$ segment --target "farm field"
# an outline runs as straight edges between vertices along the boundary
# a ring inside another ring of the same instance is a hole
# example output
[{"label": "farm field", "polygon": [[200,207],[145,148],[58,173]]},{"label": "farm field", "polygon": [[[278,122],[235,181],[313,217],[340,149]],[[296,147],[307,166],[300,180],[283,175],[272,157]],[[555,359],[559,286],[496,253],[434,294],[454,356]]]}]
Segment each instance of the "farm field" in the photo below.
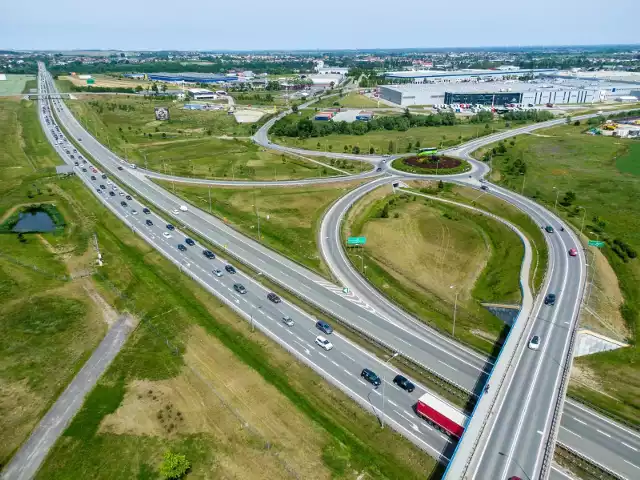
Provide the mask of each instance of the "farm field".
[{"label": "farm field", "polygon": [[[139,85],[144,89],[153,85],[153,82],[141,79],[131,79],[124,77],[120,77],[102,74],[92,74],[91,77],[95,82],[92,86],[98,87],[117,88],[130,88],[134,89]],[[87,80],[78,78],[78,76],[66,75],[60,75],[58,78],[59,81],[67,81],[76,86],[87,86]],[[169,88],[173,89],[177,88],[174,86],[169,86]]]},{"label": "farm field", "polygon": [[[7,74],[5,80],[0,81],[0,96],[18,95],[25,93],[27,86],[28,82],[35,80],[35,75],[27,75]],[[29,88],[35,88],[32,81]]]},{"label": "farm field", "polygon": [[[513,143],[506,143],[504,153],[493,157],[493,180],[511,189],[521,191],[523,182],[513,159],[518,159],[526,164],[526,178],[524,193],[553,210],[558,197],[558,213],[580,231],[584,218],[583,238],[606,240],[606,247],[600,251],[588,252],[597,256],[596,285],[607,286],[607,291],[592,296],[590,307],[606,320],[607,333],[628,341],[632,346],[614,351],[577,358],[569,391],[572,396],[636,423],[640,417],[640,349],[638,345],[638,334],[640,330],[640,264],[634,253],[640,250],[640,229],[637,198],[640,187],[640,177],[638,173],[638,145],[629,140],[584,134],[586,125],[567,125],[535,132],[538,134],[517,137]],[[479,159],[495,145],[477,152]],[[595,318],[582,319],[592,325]]]},{"label": "farm field", "polygon": [[520,303],[519,271],[524,249],[518,237],[506,227],[483,216],[462,209],[404,193],[391,196],[379,189],[362,199],[351,209],[345,228],[345,236],[366,236],[368,242],[363,249],[351,249],[350,256],[352,262],[379,291],[425,322],[448,334],[453,336],[453,312],[457,294],[456,338],[485,352],[492,353],[504,330],[504,324],[481,306],[480,302],[516,304]]}]

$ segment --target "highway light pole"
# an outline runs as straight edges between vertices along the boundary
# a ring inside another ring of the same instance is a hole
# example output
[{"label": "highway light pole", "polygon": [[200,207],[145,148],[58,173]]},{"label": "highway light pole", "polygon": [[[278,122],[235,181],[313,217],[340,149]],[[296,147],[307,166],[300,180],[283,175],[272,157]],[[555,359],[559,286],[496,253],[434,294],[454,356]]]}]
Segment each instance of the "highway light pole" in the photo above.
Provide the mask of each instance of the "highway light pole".
[{"label": "highway light pole", "polygon": [[524,189],[525,185],[526,175],[525,173],[521,173],[522,176],[523,174],[523,180],[521,192],[521,195],[524,196]]},{"label": "highway light pole", "polygon": [[[453,321],[452,336],[456,337],[455,336],[455,328],[457,309],[457,300],[459,292],[460,291],[456,291],[455,294],[454,306],[453,317]],[[449,287],[452,289],[456,287],[453,285]]]},{"label": "highway light pole", "polygon": [[[385,407],[385,389],[386,377],[386,373],[383,372],[382,391],[382,409],[381,424],[381,428],[384,429],[384,419],[385,415],[384,411]],[[400,353],[398,352],[394,352],[394,354],[384,363],[386,364],[390,364],[388,363]]]},{"label": "highway light pole", "polygon": [[210,214],[212,213],[212,209],[211,192],[211,186],[210,184],[208,190],[209,200],[209,204]]},{"label": "highway light pole", "polygon": [[586,208],[581,206],[578,206],[578,209],[583,209],[583,217],[582,217],[580,233],[582,236],[585,221],[586,215]]},{"label": "highway light pole", "polygon": [[556,193],[556,197],[554,207],[554,209],[557,215],[557,206],[560,190],[558,189],[554,186],[553,189],[557,191]]}]

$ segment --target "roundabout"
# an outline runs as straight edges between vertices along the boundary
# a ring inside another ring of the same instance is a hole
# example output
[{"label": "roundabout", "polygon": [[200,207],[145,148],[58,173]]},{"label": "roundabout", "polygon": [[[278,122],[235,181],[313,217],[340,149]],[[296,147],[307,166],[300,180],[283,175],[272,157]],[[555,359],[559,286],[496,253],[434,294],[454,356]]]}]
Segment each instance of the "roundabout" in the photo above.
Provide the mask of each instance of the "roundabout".
[{"label": "roundabout", "polygon": [[464,159],[443,155],[432,155],[430,156],[413,156],[397,158],[392,162],[391,167],[396,170],[413,174],[434,175],[450,175],[463,173],[471,171],[472,167],[470,163]]}]

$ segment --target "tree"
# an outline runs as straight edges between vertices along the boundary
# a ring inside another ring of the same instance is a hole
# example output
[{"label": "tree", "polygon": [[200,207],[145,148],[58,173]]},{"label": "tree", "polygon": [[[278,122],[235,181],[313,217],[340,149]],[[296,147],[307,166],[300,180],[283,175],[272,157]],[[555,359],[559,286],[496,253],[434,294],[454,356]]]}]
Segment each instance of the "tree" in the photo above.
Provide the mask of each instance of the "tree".
[{"label": "tree", "polygon": [[375,149],[372,145],[372,147],[370,147],[369,152],[369,154],[373,155],[375,153]]},{"label": "tree", "polygon": [[503,154],[506,153],[507,149],[503,142],[500,142],[497,150],[499,154]]},{"label": "tree", "polygon": [[353,146],[352,151],[353,154],[358,154],[360,153],[360,149],[359,146],[355,145],[357,146]]},{"label": "tree", "polygon": [[571,205],[576,199],[576,194],[572,191],[567,191],[566,193],[560,202],[561,205],[567,207]]},{"label": "tree", "polygon": [[164,456],[162,463],[160,467],[160,472],[163,478],[169,480],[180,479],[186,474],[191,467],[191,463],[187,459],[185,455],[177,454],[167,451]]},{"label": "tree", "polygon": [[381,212],[381,218],[388,218],[389,216],[389,204],[387,203],[386,202]]},{"label": "tree", "polygon": [[135,90],[138,94],[139,93],[143,91],[143,87],[141,85],[137,85],[135,88]]},{"label": "tree", "polygon": [[390,140],[388,146],[388,152],[389,154],[393,153],[394,147],[393,141]]},{"label": "tree", "polygon": [[161,89],[164,94],[167,90],[167,84],[165,83],[163,83]]},{"label": "tree", "polygon": [[158,94],[158,87],[156,83],[154,83],[151,88],[154,93],[154,94]]},{"label": "tree", "polygon": [[412,142],[409,142],[407,146],[407,152],[411,152],[413,148],[413,146]]},{"label": "tree", "polygon": [[292,112],[294,113],[298,113],[298,106],[297,104],[293,104],[292,107]]},{"label": "tree", "polygon": [[438,188],[439,190],[443,190],[444,188],[444,184],[442,180],[439,180],[438,184]]}]

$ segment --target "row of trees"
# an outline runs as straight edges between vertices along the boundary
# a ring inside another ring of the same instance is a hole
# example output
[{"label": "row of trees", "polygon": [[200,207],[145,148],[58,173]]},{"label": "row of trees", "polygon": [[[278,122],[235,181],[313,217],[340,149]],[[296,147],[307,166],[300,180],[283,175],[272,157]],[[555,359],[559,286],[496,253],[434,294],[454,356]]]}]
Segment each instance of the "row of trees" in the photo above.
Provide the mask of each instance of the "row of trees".
[{"label": "row of trees", "polygon": [[406,131],[412,127],[454,125],[460,122],[453,113],[445,113],[425,115],[415,115],[407,113],[402,116],[383,116],[375,118],[367,122],[335,122],[331,121],[315,122],[308,118],[298,119],[292,116],[285,117],[274,124],[270,133],[276,136],[296,137],[300,138],[321,137],[333,134],[342,134],[363,135],[369,132],[382,130],[393,131]]}]

